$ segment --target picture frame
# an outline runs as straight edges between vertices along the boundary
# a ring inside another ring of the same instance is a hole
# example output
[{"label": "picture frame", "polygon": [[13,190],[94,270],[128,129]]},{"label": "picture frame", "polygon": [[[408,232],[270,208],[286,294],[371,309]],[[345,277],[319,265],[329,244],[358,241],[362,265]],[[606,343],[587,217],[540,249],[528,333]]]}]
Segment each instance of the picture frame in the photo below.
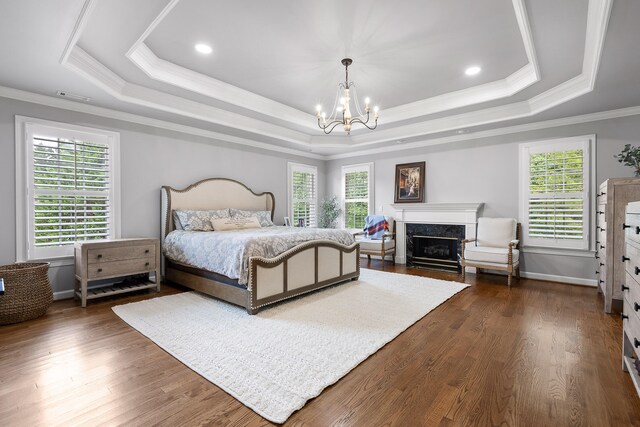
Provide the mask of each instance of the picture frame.
[{"label": "picture frame", "polygon": [[394,203],[423,203],[425,199],[425,174],[426,162],[418,162],[399,164],[396,165],[395,180]]},{"label": "picture frame", "polygon": [[290,227],[291,227],[291,224],[290,217],[284,217],[284,225]]},{"label": "picture frame", "polygon": [[304,218],[300,218],[299,217],[297,226],[301,228],[304,228],[305,226],[305,220]]}]

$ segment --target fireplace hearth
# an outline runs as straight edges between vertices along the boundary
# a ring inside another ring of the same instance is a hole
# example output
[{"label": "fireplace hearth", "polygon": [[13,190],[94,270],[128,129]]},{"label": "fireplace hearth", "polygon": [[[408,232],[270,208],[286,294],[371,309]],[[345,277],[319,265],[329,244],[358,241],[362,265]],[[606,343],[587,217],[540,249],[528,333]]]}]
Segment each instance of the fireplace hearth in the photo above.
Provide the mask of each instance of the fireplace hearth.
[{"label": "fireplace hearth", "polygon": [[460,272],[459,256],[461,248],[461,242],[465,237],[465,227],[460,225],[426,224],[406,224],[406,243],[407,265],[417,267],[449,271]]}]

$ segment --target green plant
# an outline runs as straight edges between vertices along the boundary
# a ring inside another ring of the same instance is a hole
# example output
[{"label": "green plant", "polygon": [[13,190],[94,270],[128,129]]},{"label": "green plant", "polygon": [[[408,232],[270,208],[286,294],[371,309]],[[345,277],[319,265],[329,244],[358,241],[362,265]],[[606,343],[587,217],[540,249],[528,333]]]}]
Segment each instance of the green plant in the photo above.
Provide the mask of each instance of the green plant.
[{"label": "green plant", "polygon": [[336,195],[331,197],[323,199],[320,204],[320,209],[319,222],[318,224],[320,228],[335,228],[337,225],[337,220],[341,213],[340,203]]},{"label": "green plant", "polygon": [[634,173],[635,176],[640,176],[640,147],[633,147],[629,144],[626,144],[623,150],[618,154],[614,156],[618,161],[626,166],[630,166],[635,168]]}]

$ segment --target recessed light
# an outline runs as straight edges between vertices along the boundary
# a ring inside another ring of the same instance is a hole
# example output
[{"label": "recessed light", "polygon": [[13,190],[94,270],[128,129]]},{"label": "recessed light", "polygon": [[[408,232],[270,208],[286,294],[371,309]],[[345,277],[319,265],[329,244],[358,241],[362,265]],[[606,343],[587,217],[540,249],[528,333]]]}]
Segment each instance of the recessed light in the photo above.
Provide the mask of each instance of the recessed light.
[{"label": "recessed light", "polygon": [[72,99],[85,102],[90,102],[92,98],[84,96],[71,93],[70,93],[66,91],[57,91],[56,94],[58,96]]},{"label": "recessed light", "polygon": [[212,51],[212,47],[206,44],[200,43],[195,45],[195,50],[200,53],[205,54],[210,54]]},{"label": "recessed light", "polygon": [[456,133],[458,134],[462,134],[467,133],[467,130],[463,129],[459,129],[461,130],[457,130]]},{"label": "recessed light", "polygon": [[479,66],[471,66],[465,70],[465,74],[469,76],[471,76],[476,75],[480,73],[481,69]]}]

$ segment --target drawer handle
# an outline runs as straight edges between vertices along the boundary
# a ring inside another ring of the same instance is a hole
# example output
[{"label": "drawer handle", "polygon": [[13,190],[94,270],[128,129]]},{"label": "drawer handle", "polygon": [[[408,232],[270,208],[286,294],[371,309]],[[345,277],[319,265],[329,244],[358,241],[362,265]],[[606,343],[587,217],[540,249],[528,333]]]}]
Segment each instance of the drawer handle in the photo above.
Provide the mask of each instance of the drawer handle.
[{"label": "drawer handle", "polygon": [[145,252],[145,254],[148,254],[150,252],[149,249],[146,249]]},{"label": "drawer handle", "polygon": [[605,246],[601,245],[600,244],[600,249],[605,249]]},{"label": "drawer handle", "polygon": [[599,280],[599,283],[604,283],[604,280]]},{"label": "drawer handle", "polygon": [[599,275],[601,273],[599,272],[601,271],[597,270],[595,271],[596,275]]},{"label": "drawer handle", "polygon": [[622,262],[628,261],[631,259],[623,255],[622,258]]},{"label": "drawer handle", "polygon": [[629,318],[628,315],[623,314],[625,313],[621,313],[621,319],[624,320],[625,320]]},{"label": "drawer handle", "polygon": [[636,275],[640,274],[640,268],[636,266],[634,270],[635,275]]},{"label": "drawer handle", "polygon": [[640,304],[639,304],[636,302],[634,302],[634,310],[636,311],[640,311]]},{"label": "drawer handle", "polygon": [[98,254],[97,257],[99,259],[103,258],[102,257],[102,254]]},{"label": "drawer handle", "polygon": [[595,257],[595,259],[599,259],[600,258],[597,254],[596,252]]},{"label": "drawer handle", "polygon": [[624,223],[622,225],[622,229],[625,230],[627,228],[631,228],[631,226]]},{"label": "drawer handle", "polygon": [[147,262],[146,261],[145,266],[149,266],[149,262]]},{"label": "drawer handle", "polygon": [[98,270],[97,270],[99,273],[103,271],[102,268],[98,268]]},{"label": "drawer handle", "polygon": [[600,266],[604,266],[606,264],[602,263],[599,263]]},{"label": "drawer handle", "polygon": [[602,196],[606,195],[606,192],[602,192],[601,191],[600,196]]},{"label": "drawer handle", "polygon": [[601,228],[601,231],[603,232],[607,231],[603,228]]},{"label": "drawer handle", "polygon": [[640,226],[636,226],[635,234],[636,232],[636,234],[640,234]]},{"label": "drawer handle", "polygon": [[596,241],[595,243],[598,244],[601,242],[597,240]]},{"label": "drawer handle", "polygon": [[597,211],[597,214],[604,214],[604,212],[602,211]]},{"label": "drawer handle", "polygon": [[626,291],[624,290],[629,290],[629,287],[624,284],[622,284],[621,287],[622,292]]},{"label": "drawer handle", "polygon": [[636,348],[640,347],[640,341],[636,338],[634,338],[634,347]]}]

